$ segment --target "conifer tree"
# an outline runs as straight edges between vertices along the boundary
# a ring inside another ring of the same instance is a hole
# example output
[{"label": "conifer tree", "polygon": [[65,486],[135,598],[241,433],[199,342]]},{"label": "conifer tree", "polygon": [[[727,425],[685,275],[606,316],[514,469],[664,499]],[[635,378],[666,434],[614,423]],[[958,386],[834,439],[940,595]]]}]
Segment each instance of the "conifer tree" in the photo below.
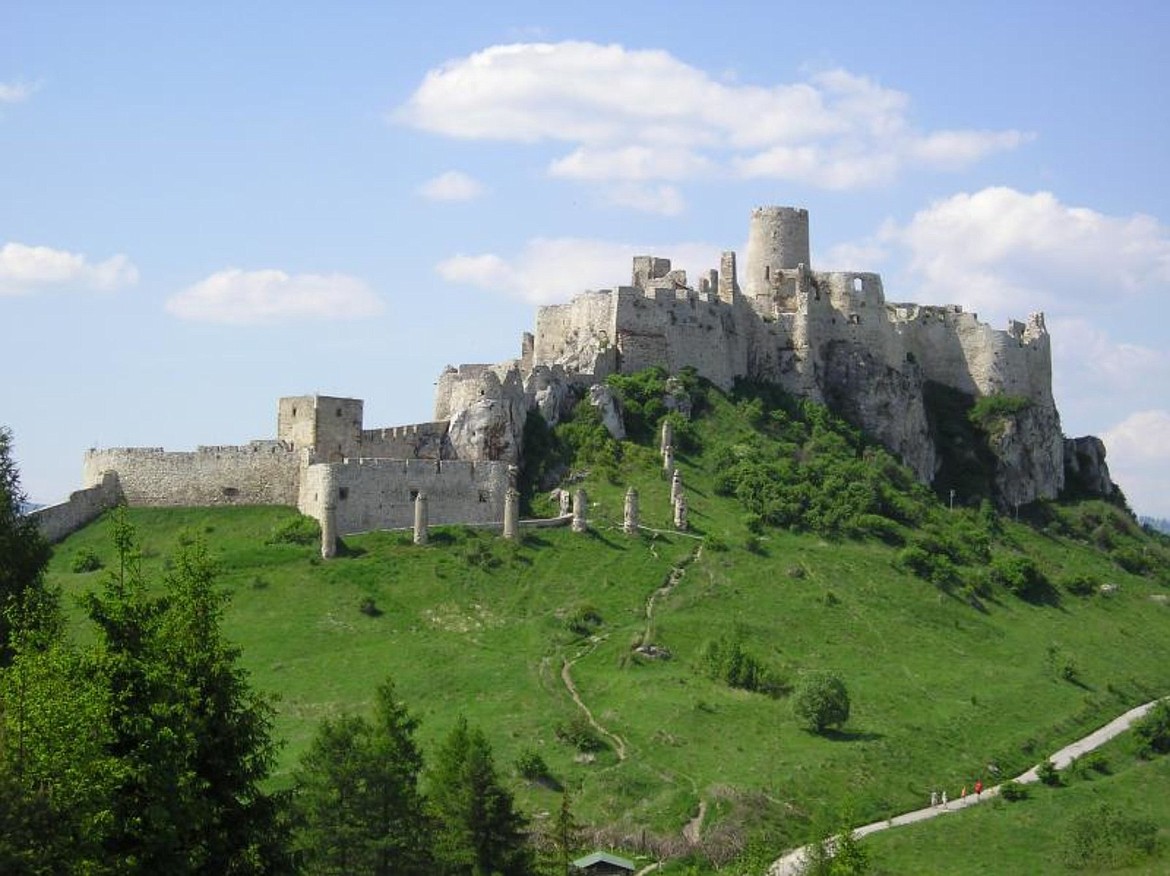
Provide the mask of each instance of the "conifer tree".
[{"label": "conifer tree", "polygon": [[294,804],[296,827],[294,846],[305,871],[316,874],[347,874],[352,873],[412,876],[431,872],[428,823],[418,783],[423,758],[413,738],[418,722],[397,699],[394,684],[388,679],[377,689],[373,722],[359,715],[323,720],[297,771]]},{"label": "conifer tree", "polygon": [[41,600],[33,597],[47,598],[42,586],[42,576],[51,554],[51,549],[40,533],[37,523],[25,514],[26,497],[21,488],[18,468],[12,456],[12,433],[7,427],[0,427],[0,664],[9,662],[13,623],[26,605]]},{"label": "conifer tree", "polygon": [[462,715],[437,754],[429,783],[429,798],[436,823],[435,855],[439,872],[448,876],[528,876],[534,869],[532,854],[525,837],[526,819],[515,809],[511,794],[502,786],[496,772],[489,743],[480,728],[470,728]]}]

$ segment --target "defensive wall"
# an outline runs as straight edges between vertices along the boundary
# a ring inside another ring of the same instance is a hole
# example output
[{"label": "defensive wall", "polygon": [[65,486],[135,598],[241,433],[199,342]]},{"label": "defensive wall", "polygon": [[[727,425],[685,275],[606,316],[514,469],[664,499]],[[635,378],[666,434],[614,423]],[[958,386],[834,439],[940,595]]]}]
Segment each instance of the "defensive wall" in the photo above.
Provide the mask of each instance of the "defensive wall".
[{"label": "defensive wall", "polygon": [[427,495],[430,522],[434,524],[455,523],[481,524],[502,523],[505,493],[509,484],[509,465],[500,461],[361,459],[339,464],[312,464],[305,471],[297,504],[302,513],[324,520],[329,504],[335,508],[336,532],[340,535],[377,529],[411,527],[414,520],[414,501],[420,492]]},{"label": "defensive wall", "polygon": [[107,471],[96,484],[71,493],[67,501],[32,511],[30,516],[37,524],[41,533],[47,541],[54,543],[86,525],[123,499],[117,476],[113,471]]},{"label": "defensive wall", "polygon": [[264,504],[296,506],[300,472],[307,459],[308,450],[298,450],[282,441],[254,441],[245,446],[202,446],[191,452],[168,452],[161,448],[122,448],[87,451],[84,462],[84,478],[87,485],[98,484],[106,472],[116,471],[125,501],[131,506],[203,506]]}]

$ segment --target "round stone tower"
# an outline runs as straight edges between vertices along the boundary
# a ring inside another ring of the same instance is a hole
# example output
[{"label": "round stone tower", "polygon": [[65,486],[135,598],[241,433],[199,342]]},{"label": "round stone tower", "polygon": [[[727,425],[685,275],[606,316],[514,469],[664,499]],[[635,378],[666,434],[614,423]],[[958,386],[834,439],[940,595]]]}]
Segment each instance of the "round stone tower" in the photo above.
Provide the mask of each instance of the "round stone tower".
[{"label": "round stone tower", "polygon": [[808,217],[808,210],[791,207],[769,206],[753,209],[751,217],[745,263],[740,271],[741,284],[748,298],[768,295],[772,288],[772,279],[779,271],[795,269],[799,264],[810,265]]}]

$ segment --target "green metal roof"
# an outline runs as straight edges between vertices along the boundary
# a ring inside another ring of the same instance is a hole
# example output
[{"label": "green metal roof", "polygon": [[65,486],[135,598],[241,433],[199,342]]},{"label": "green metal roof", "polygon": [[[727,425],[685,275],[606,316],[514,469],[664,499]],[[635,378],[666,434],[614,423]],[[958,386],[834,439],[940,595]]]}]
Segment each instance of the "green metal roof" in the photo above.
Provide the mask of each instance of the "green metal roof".
[{"label": "green metal roof", "polygon": [[605,852],[598,851],[572,861],[572,865],[579,869],[584,869],[595,864],[603,862],[630,870],[632,872],[636,869],[635,864],[631,861],[622,857]]}]

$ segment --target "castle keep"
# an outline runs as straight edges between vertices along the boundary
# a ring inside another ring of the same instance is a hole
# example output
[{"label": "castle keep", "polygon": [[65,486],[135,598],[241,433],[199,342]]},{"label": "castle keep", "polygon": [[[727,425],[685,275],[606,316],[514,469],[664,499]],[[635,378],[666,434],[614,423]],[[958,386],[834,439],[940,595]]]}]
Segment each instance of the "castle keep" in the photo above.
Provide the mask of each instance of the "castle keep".
[{"label": "castle keep", "polygon": [[523,334],[520,358],[497,364],[449,367],[439,376],[433,422],[379,429],[364,429],[361,400],[318,396],[287,397],[279,400],[276,439],[179,453],[152,448],[89,450],[84,461],[85,490],[42,513],[42,525],[51,538],[77,527],[120,494],[132,505],[281,504],[295,506],[338,534],[411,526],[415,497],[426,494],[431,523],[501,523],[514,466],[521,461],[524,418],[536,409],[553,425],[585,394],[605,411],[611,431],[621,431],[620,412],[602,385],[606,375],[658,365],[673,373],[687,366],[726,389],[739,377],[776,383],[791,393],[821,402],[880,440],[928,484],[940,467],[940,447],[927,399],[932,386],[970,398],[1002,394],[1028,400],[992,435],[996,500],[1004,507],[1058,495],[1067,469],[1080,475],[1089,470],[1103,490],[1112,489],[1098,439],[1064,440],[1051,388],[1051,345],[1042,314],[997,330],[958,307],[887,303],[879,274],[859,272],[817,272],[810,267],[808,212],[790,207],[762,207],[752,211],[747,249],[741,262],[730,250],[694,284],[665,257],[635,257],[630,285],[582,293],[567,303],[538,308],[534,334]]}]

